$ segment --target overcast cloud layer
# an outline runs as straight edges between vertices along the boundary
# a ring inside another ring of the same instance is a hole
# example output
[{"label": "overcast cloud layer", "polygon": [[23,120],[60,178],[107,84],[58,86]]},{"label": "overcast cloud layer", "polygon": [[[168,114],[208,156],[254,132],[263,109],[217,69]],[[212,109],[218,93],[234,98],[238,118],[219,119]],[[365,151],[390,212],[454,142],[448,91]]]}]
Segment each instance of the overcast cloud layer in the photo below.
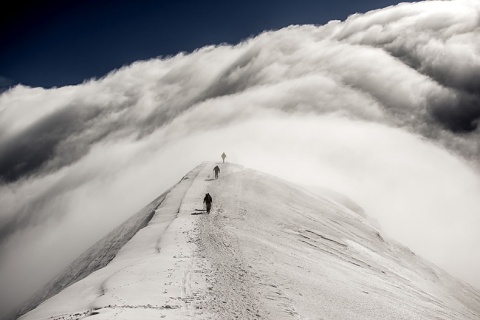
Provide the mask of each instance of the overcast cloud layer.
[{"label": "overcast cloud layer", "polygon": [[0,293],[1,309],[25,297],[98,239],[175,183],[203,160],[220,160],[220,154],[225,151],[228,161],[265,171],[301,184],[326,188],[345,194],[363,207],[367,215],[377,220],[386,234],[460,278],[480,288],[480,256],[478,252],[480,216],[480,128],[480,3],[476,0],[457,0],[404,4],[350,17],[346,22],[334,21],[324,26],[294,26],[260,35],[236,46],[211,46],[191,53],[139,62],[80,85],[47,90],[18,86],[0,95],[0,288],[7,288]]}]

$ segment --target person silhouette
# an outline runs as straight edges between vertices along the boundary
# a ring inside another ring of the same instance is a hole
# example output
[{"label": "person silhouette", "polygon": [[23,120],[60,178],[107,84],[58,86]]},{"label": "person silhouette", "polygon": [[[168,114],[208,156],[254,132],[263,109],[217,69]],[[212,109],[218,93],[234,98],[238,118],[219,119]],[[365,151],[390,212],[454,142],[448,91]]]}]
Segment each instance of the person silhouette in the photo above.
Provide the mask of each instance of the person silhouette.
[{"label": "person silhouette", "polygon": [[227,155],[223,152],[221,156],[223,161],[223,163],[224,163],[226,156]]},{"label": "person silhouette", "polygon": [[215,174],[215,179],[219,178],[218,177],[218,173],[220,172],[220,168],[217,166],[215,166],[213,170]]},{"label": "person silhouette", "polygon": [[211,205],[213,201],[213,200],[209,193],[206,193],[206,194],[203,201],[205,203],[206,207],[207,214],[209,214],[211,209]]}]

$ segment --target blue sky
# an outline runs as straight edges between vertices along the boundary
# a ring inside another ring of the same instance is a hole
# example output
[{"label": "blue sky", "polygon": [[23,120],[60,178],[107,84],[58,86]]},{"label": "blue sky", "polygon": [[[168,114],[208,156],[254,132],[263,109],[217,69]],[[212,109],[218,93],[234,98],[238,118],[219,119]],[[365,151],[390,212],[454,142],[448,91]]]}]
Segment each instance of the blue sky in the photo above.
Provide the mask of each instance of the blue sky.
[{"label": "blue sky", "polygon": [[234,44],[267,30],[275,30],[293,24],[313,24],[320,25],[334,19],[343,20],[351,14],[380,8],[406,1],[390,0],[356,1],[311,0],[293,1],[202,1],[114,1],[110,0],[92,1],[18,1],[9,10],[0,12],[0,87],[6,87],[19,83],[29,86],[51,87],[78,84],[87,79],[100,77],[113,70],[136,61],[162,56],[173,55],[181,51],[189,52],[206,45],[224,43]]}]

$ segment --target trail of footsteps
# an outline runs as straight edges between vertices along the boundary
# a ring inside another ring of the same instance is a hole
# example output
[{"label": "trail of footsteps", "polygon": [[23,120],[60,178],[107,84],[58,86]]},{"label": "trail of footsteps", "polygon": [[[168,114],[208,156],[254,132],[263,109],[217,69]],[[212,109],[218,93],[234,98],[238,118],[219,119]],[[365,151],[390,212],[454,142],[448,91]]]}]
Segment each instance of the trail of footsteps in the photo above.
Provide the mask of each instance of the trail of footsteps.
[{"label": "trail of footsteps", "polygon": [[[226,320],[231,319],[257,319],[262,318],[259,304],[257,298],[251,289],[252,285],[249,273],[243,262],[243,259],[236,239],[229,236],[223,229],[222,221],[223,217],[219,214],[200,218],[200,235],[199,246],[201,253],[205,256],[212,266],[212,271],[206,279],[209,284],[210,296],[210,305],[211,311],[219,316],[219,318]],[[219,207],[218,212],[220,213],[223,209]]]},{"label": "trail of footsteps", "polygon": [[191,245],[191,256],[181,256],[184,258],[188,259],[184,264],[184,268],[182,276],[181,287],[182,300],[184,303],[184,308],[191,318],[195,318],[202,315],[206,304],[206,298],[205,285],[199,285],[199,282],[205,282],[206,274],[208,267],[204,257],[201,256],[197,247],[198,243],[198,223],[196,222],[191,230],[184,232],[186,241]]},{"label": "trail of footsteps", "polygon": [[49,317],[49,319],[56,320],[79,320],[87,317],[93,314],[91,310],[86,310],[88,311],[74,313],[62,314],[54,316]]},{"label": "trail of footsteps", "polygon": [[[225,207],[221,198],[218,199],[218,214],[214,216],[211,225],[212,229],[221,231],[216,234],[219,246],[216,250],[220,252],[223,250],[230,251],[232,258],[226,258],[236,264],[230,268],[235,272],[232,276],[239,278],[240,286],[237,280],[233,279],[233,285],[241,288],[243,283],[246,289],[236,300],[241,301],[245,304],[249,304],[249,300],[255,299],[254,309],[250,309],[247,305],[246,310],[255,310],[255,312],[248,312],[241,315],[229,315],[233,318],[250,319],[266,318],[275,319],[296,318],[300,317],[295,307],[293,302],[281,288],[274,284],[265,282],[267,278],[263,277],[254,270],[251,266],[245,267],[243,256],[239,253],[239,246],[235,240],[224,230],[224,224],[229,224],[230,221],[241,220],[236,223],[241,223],[240,221],[247,219],[248,214],[248,210],[245,206],[244,197],[244,188],[242,179],[235,179],[232,184],[228,186],[224,186],[224,191],[228,190],[230,199],[225,201],[230,201],[229,210],[224,210]],[[268,300],[262,302],[254,297],[260,297]],[[266,305],[274,305],[270,308],[266,309]],[[212,234],[216,235],[213,230]],[[238,303],[240,307],[242,303]]]}]

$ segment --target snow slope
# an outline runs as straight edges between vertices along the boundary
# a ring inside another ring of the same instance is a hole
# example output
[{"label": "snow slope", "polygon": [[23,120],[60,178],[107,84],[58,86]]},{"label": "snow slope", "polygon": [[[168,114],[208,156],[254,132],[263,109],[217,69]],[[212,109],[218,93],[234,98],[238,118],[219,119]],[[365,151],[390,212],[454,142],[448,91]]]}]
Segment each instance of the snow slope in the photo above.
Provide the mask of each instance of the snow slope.
[{"label": "snow slope", "polygon": [[[480,291],[458,280],[399,244],[387,239],[363,217],[331,198],[319,196],[300,187],[268,175],[232,164],[219,164],[221,172],[218,180],[213,179],[212,170],[216,163],[205,162],[190,172],[165,195],[156,199],[143,210],[142,218],[119,227],[123,231],[115,233],[117,241],[129,230],[136,230],[150,218],[149,222],[118,250],[109,255],[112,237],[98,243],[95,250],[83,255],[56,279],[70,279],[91,264],[93,252],[105,252],[96,259],[104,261],[88,271],[95,271],[72,284],[25,315],[21,319],[185,319],[476,319],[480,319]],[[208,215],[203,210],[202,198],[207,191],[213,196],[212,212]]]}]

